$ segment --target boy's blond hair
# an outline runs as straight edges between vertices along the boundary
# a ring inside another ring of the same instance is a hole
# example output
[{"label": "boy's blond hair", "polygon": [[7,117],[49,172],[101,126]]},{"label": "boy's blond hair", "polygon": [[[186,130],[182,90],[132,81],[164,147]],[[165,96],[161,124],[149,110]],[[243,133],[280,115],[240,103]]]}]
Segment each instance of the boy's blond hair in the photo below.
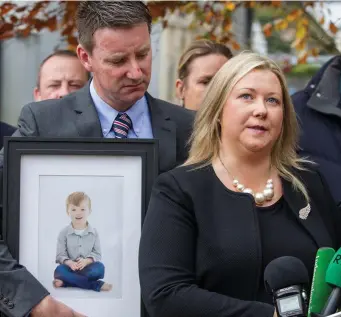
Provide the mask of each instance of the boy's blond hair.
[{"label": "boy's blond hair", "polygon": [[66,208],[68,213],[68,208],[70,204],[74,205],[75,206],[79,206],[82,201],[87,200],[88,202],[89,210],[91,210],[91,200],[89,196],[86,193],[82,192],[73,192],[67,197],[66,202]]}]

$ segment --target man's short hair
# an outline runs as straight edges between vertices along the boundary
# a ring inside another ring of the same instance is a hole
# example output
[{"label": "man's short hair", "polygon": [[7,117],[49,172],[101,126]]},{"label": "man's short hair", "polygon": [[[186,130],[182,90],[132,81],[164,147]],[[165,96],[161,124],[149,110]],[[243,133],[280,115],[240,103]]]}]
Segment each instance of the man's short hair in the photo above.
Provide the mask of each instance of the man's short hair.
[{"label": "man's short hair", "polygon": [[147,23],[150,34],[151,30],[152,18],[149,10],[146,4],[141,1],[82,1],[78,6],[76,16],[76,24],[78,32],[78,42],[91,54],[94,45],[93,40],[93,35],[98,29],[107,28],[129,28],[142,23]]},{"label": "man's short hair", "polygon": [[[53,57],[57,56],[64,57],[73,57],[78,59],[78,58],[77,54],[73,51],[69,50],[57,50],[51,54],[44,59],[41,63],[39,67],[39,69],[37,81],[36,85],[38,89],[40,88],[40,84],[41,70],[43,66],[47,61]],[[87,72],[88,78],[89,80],[90,78],[90,73],[85,70],[87,69],[83,69]]]}]

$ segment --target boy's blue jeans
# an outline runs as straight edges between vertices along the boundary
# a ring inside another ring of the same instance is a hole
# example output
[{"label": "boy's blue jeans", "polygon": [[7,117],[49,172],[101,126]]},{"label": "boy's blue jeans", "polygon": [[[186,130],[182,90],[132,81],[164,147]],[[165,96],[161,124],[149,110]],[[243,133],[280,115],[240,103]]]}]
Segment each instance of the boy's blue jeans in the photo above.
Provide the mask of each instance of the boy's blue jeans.
[{"label": "boy's blue jeans", "polygon": [[63,287],[75,287],[92,290],[99,292],[104,282],[99,280],[103,278],[105,269],[103,264],[100,262],[93,262],[81,270],[76,271],[71,270],[71,268],[64,264],[59,265],[55,270],[54,274],[54,278],[63,281]]}]

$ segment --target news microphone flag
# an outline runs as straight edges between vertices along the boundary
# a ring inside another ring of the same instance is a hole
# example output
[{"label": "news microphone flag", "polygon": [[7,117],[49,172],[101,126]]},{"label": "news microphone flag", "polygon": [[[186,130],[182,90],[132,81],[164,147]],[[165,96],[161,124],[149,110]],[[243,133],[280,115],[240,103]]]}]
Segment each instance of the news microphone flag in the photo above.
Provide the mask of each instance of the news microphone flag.
[{"label": "news microphone flag", "polygon": [[332,291],[321,313],[323,316],[327,316],[336,312],[341,304],[341,248],[336,251],[336,252],[331,261],[327,269],[326,274],[326,282],[332,287]]},{"label": "news microphone flag", "polygon": [[325,247],[317,250],[315,261],[313,276],[311,287],[310,300],[308,310],[308,317],[312,317],[311,314],[314,313],[320,313],[322,310],[332,290],[331,286],[326,283],[326,272],[329,265],[332,259],[335,254],[335,250],[333,248],[329,248]]}]

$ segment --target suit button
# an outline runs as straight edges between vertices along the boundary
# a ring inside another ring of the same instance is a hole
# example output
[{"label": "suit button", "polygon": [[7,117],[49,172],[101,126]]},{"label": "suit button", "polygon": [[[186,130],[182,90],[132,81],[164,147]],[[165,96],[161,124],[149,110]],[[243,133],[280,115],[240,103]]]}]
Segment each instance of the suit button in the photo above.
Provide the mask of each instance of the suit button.
[{"label": "suit button", "polygon": [[6,305],[7,303],[8,305],[9,299],[5,297],[3,300],[3,301]]},{"label": "suit button", "polygon": [[13,302],[9,301],[7,305],[9,309],[13,309],[15,305],[14,304]]}]

